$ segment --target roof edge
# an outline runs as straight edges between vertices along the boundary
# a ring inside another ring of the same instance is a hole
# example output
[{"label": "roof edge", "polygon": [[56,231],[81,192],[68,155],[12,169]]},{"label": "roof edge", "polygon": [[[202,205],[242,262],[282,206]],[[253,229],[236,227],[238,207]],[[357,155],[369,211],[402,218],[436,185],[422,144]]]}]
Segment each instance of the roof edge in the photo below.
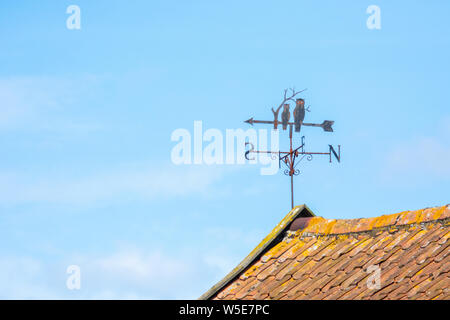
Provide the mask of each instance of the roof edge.
[{"label": "roof edge", "polygon": [[265,250],[273,244],[275,240],[287,230],[291,222],[298,217],[315,217],[315,215],[304,203],[303,205],[295,206],[277,225],[250,253],[247,257],[246,257],[229,273],[221,280],[212,287],[197,299],[200,300],[205,300],[209,299],[228,284],[234,280],[243,271],[256,260],[259,256],[265,252]]},{"label": "roof edge", "polygon": [[[423,224],[435,221],[444,220],[450,217],[450,204],[444,206],[434,207],[411,211],[405,211],[398,213],[369,218],[345,219],[327,219],[320,217],[315,217],[307,220],[301,229],[291,230],[302,234],[312,234],[324,236],[365,232],[370,232],[386,228],[397,228],[414,224]],[[292,226],[296,225],[295,221]]]}]

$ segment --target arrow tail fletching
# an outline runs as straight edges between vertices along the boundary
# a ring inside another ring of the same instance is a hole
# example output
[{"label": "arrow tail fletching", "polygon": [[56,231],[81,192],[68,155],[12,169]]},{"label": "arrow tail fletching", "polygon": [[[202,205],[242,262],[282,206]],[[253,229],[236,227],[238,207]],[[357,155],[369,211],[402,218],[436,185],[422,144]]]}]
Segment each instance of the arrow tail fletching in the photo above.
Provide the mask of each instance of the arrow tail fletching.
[{"label": "arrow tail fletching", "polygon": [[323,125],[321,125],[324,131],[329,132],[333,132],[333,130],[332,126],[334,123],[334,121],[325,120],[322,124]]}]

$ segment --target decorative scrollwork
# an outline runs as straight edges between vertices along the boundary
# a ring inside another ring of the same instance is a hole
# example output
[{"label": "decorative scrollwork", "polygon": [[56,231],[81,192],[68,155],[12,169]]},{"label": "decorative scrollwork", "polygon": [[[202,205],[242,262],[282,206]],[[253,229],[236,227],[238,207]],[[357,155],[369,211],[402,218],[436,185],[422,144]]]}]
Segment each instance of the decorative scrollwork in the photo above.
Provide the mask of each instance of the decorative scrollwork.
[{"label": "decorative scrollwork", "polygon": [[313,155],[311,154],[306,154],[302,156],[299,160],[299,162],[302,161],[306,156],[306,160],[311,161],[312,161],[313,157]]},{"label": "decorative scrollwork", "polygon": [[[284,175],[290,176],[291,174],[291,170],[289,169],[285,169],[284,171]],[[300,174],[300,171],[297,169],[295,169],[292,174],[292,175],[296,176]]]},{"label": "decorative scrollwork", "polygon": [[[317,123],[303,123],[305,112],[310,112],[310,105],[306,106],[304,99],[293,99],[304,90],[296,92],[294,88],[284,90],[283,100],[279,106],[271,109],[273,114],[273,120],[256,120],[252,117],[244,122],[253,126],[255,124],[271,124],[276,131],[278,129],[278,125],[282,125],[284,131],[289,125],[289,136],[290,146],[289,151],[279,151],[275,152],[271,150],[260,151],[255,149],[254,145],[250,142],[245,142],[245,157],[248,161],[257,159],[256,154],[263,154],[270,157],[272,161],[278,159],[278,167],[286,176],[290,176],[291,180],[291,204],[294,208],[293,180],[293,176],[297,176],[302,172],[296,167],[300,167],[299,163],[306,157],[306,161],[313,161],[313,155],[329,155],[331,163],[331,157],[334,156],[340,163],[340,147],[337,154],[330,144],[328,153],[320,152],[305,152],[306,147],[305,136],[301,136],[301,143],[299,147],[296,140],[297,147],[293,147],[293,127],[296,133],[300,132],[300,126],[320,127],[327,132],[333,132],[333,127],[334,121],[326,120],[321,124]],[[294,121],[289,123],[290,114],[288,101],[296,102],[296,109],[294,112]],[[284,106],[281,122],[279,120],[279,113]],[[299,110],[297,103],[300,100],[301,101],[300,112],[296,112]]]}]

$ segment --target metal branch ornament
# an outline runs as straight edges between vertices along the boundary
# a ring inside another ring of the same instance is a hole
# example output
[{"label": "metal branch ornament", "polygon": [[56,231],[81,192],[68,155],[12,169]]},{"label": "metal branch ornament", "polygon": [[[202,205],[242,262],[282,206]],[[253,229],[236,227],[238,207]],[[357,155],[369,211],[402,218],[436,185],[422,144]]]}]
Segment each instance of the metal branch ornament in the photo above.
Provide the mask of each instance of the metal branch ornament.
[{"label": "metal branch ornament", "polygon": [[[282,163],[288,168],[284,170],[284,174],[291,176],[291,207],[294,207],[293,177],[301,172],[296,168],[299,162],[305,158],[309,161],[313,160],[313,155],[328,155],[331,163],[333,155],[339,163],[340,161],[340,146],[339,144],[337,153],[331,144],[328,152],[305,152],[305,136],[301,136],[301,144],[298,148],[293,148],[293,126],[296,132],[300,132],[302,126],[316,127],[320,127],[326,132],[333,132],[332,126],[335,121],[326,120],[319,124],[303,122],[305,117],[305,111],[310,111],[305,106],[305,100],[301,98],[293,99],[299,94],[307,89],[296,92],[294,88],[284,90],[284,96],[283,100],[276,110],[272,109],[274,117],[274,121],[258,120],[254,120],[253,117],[243,122],[252,124],[273,124],[273,128],[277,131],[279,123],[278,118],[279,111],[283,106],[283,111],[281,115],[281,123],[284,131],[289,125],[289,133],[290,147],[289,151],[267,151],[255,150],[253,143],[247,142],[244,144],[251,147],[245,153],[246,160],[254,160],[254,158],[248,158],[249,154],[254,153],[259,153],[268,154],[275,161],[278,157],[280,169]],[[296,105],[293,112],[294,122],[289,122],[290,114],[288,101],[294,101]],[[291,96],[286,95],[290,89]]]}]

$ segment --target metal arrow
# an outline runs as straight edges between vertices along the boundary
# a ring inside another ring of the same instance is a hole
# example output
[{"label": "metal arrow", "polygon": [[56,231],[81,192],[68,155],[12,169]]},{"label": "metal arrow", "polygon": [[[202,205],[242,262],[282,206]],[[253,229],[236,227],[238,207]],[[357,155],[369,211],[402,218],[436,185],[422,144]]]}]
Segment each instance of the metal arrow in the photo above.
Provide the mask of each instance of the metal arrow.
[{"label": "metal arrow", "polygon": [[[334,123],[334,121],[326,120],[321,124],[309,123],[302,123],[302,126],[321,127],[324,131],[329,132],[333,132],[333,130],[332,126]],[[253,117],[243,122],[251,124],[253,126],[254,123],[269,124],[274,124],[274,121],[256,120],[253,119]],[[289,122],[286,124],[291,125],[295,125],[295,123],[293,122]],[[282,123],[279,120],[278,123]]]}]

